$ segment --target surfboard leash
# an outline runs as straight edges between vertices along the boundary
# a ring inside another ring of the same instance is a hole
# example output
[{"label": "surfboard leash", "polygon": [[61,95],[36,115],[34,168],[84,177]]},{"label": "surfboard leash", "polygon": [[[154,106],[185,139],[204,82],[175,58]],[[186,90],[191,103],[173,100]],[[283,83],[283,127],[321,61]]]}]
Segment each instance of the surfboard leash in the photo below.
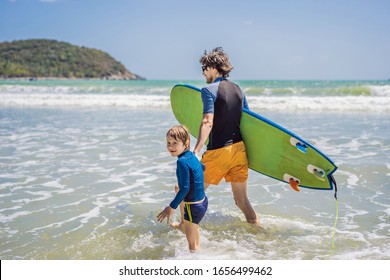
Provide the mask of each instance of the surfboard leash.
[{"label": "surfboard leash", "polygon": [[337,201],[337,185],[336,180],[335,180],[333,175],[332,174],[330,178],[334,186],[335,190],[334,196]]}]

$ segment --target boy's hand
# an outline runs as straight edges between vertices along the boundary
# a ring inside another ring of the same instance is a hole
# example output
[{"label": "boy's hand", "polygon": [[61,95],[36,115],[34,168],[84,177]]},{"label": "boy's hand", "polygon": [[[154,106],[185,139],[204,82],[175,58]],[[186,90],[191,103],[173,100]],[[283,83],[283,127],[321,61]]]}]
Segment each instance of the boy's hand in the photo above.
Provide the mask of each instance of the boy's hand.
[{"label": "boy's hand", "polygon": [[158,214],[157,218],[160,223],[166,218],[167,218],[167,224],[170,224],[170,218],[173,214],[174,213],[174,209],[169,206],[167,206],[162,212]]}]

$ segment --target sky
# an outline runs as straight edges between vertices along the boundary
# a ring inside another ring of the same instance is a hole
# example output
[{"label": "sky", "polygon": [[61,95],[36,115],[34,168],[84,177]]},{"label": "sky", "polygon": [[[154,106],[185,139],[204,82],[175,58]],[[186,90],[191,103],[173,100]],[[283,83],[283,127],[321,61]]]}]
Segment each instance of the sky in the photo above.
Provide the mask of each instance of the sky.
[{"label": "sky", "polygon": [[199,59],[204,51],[217,47],[223,47],[228,54],[234,68],[230,75],[231,79],[244,80],[365,80],[390,79],[390,1],[386,0],[231,0],[31,0],[0,0],[0,42],[27,39],[52,39],[86,47],[95,48],[106,52],[125,65],[128,70],[151,80],[203,80]]}]

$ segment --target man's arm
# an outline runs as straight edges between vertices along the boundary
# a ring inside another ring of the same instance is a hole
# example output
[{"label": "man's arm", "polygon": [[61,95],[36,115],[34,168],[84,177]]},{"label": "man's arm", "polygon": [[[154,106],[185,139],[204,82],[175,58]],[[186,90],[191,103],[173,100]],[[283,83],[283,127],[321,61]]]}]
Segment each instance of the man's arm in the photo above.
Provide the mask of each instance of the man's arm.
[{"label": "man's arm", "polygon": [[196,144],[194,149],[194,153],[197,157],[198,155],[209,136],[212,129],[213,123],[214,114],[210,113],[207,113],[203,115],[203,117],[202,122],[201,122],[199,130],[199,136]]}]

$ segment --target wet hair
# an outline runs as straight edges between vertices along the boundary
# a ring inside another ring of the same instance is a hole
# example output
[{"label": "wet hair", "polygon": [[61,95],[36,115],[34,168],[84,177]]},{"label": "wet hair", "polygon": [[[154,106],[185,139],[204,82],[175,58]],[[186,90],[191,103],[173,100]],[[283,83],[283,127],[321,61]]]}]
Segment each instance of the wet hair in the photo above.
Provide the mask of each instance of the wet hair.
[{"label": "wet hair", "polygon": [[223,49],[222,47],[217,47],[210,51],[208,53],[206,49],[203,54],[199,61],[204,67],[209,67],[216,68],[219,73],[224,77],[229,77],[229,73],[233,68],[231,64],[230,63],[229,58],[227,54]]},{"label": "wet hair", "polygon": [[166,138],[171,138],[175,140],[175,141],[182,142],[186,147],[188,150],[190,147],[190,135],[188,130],[185,126],[181,125],[177,125],[168,130],[168,131],[166,135]]}]

